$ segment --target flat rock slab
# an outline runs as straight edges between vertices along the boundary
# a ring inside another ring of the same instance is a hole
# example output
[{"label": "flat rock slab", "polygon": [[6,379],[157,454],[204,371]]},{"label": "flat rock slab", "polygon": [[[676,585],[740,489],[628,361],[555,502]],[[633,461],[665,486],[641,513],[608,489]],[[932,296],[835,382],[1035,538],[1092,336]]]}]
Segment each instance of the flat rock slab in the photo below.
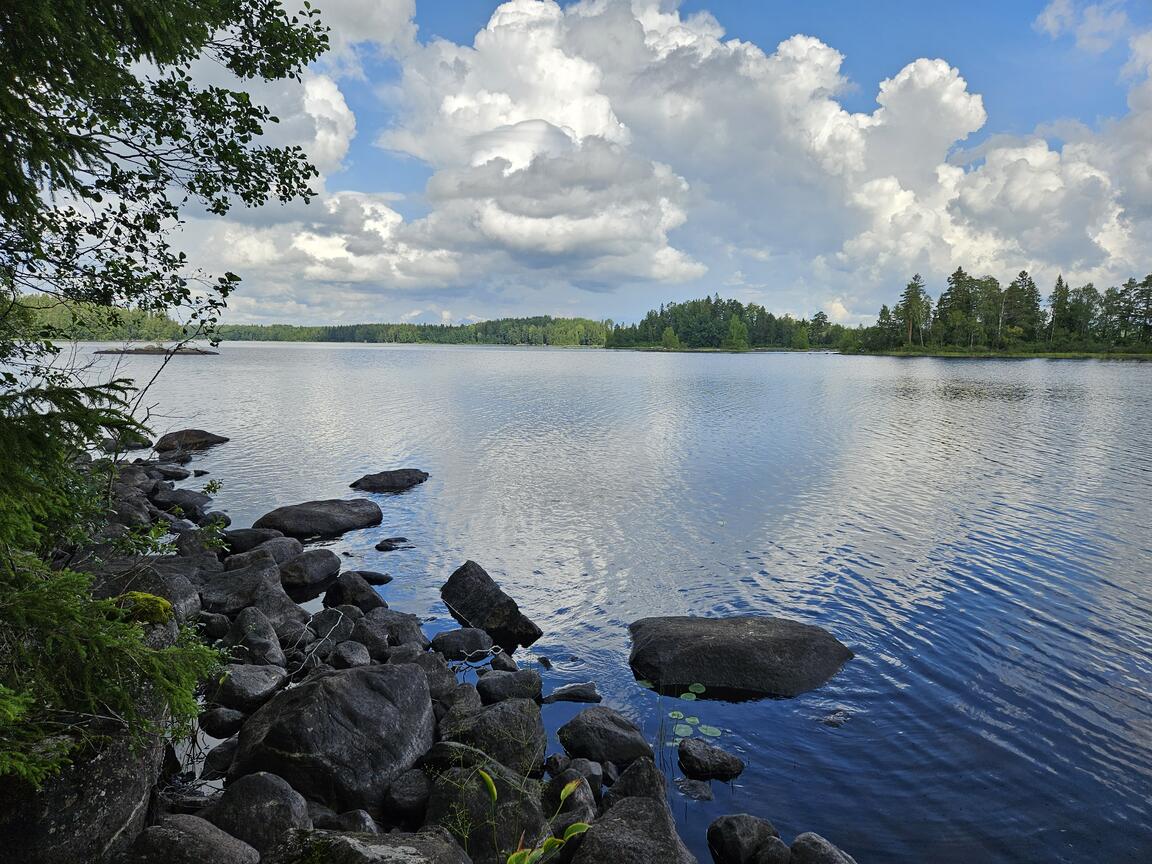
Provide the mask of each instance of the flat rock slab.
[{"label": "flat rock slab", "polygon": [[381,493],[393,493],[407,490],[426,481],[429,477],[429,473],[416,469],[406,468],[365,475],[351,484],[350,488],[361,491]]},{"label": "flat rock slab", "polygon": [[395,833],[376,835],[360,833],[345,833],[321,830],[297,830],[288,833],[274,852],[262,859],[267,864],[310,864],[320,861],[336,864],[471,864],[469,857],[444,828],[430,828],[417,834]]},{"label": "flat rock slab", "polygon": [[628,626],[634,642],[629,662],[638,679],[650,681],[658,691],[668,694],[682,693],[693,685],[704,685],[700,698],[735,698],[790,697],[815,689],[833,677],[854,654],[825,629],[786,619],[760,616],[738,616],[723,618],[676,616],[641,619]]},{"label": "flat rock slab", "polygon": [[367,499],[332,499],[306,502],[278,508],[263,516],[254,523],[254,528],[276,529],[287,536],[302,539],[312,537],[334,537],[351,530],[376,526],[382,522],[382,512],[376,503]]}]

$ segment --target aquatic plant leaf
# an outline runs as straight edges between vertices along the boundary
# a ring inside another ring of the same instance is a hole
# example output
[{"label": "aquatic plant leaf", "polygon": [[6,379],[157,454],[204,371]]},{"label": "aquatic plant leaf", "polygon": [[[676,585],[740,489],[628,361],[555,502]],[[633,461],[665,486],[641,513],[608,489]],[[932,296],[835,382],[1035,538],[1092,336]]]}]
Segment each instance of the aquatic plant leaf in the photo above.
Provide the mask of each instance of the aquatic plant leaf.
[{"label": "aquatic plant leaf", "polygon": [[679,699],[687,701],[695,701],[697,697],[695,693],[689,692],[681,693]]},{"label": "aquatic plant leaf", "polygon": [[690,737],[693,733],[693,727],[686,724],[677,724],[674,728],[674,734],[681,737]]},{"label": "aquatic plant leaf", "polygon": [[701,734],[712,737],[717,737],[722,735],[722,730],[717,727],[709,725],[702,725],[698,728]]},{"label": "aquatic plant leaf", "polygon": [[688,688],[689,691],[695,694],[703,694],[707,689],[704,684],[698,683],[691,683]]},{"label": "aquatic plant leaf", "polygon": [[651,690],[654,689],[654,684],[650,681],[641,679],[635,682],[642,688]]},{"label": "aquatic plant leaf", "polygon": [[679,720],[684,719],[684,713],[678,710],[670,711],[668,715],[670,719]]},{"label": "aquatic plant leaf", "polygon": [[700,722],[700,718],[695,716],[690,716],[685,718],[685,722],[692,725],[698,725]]}]

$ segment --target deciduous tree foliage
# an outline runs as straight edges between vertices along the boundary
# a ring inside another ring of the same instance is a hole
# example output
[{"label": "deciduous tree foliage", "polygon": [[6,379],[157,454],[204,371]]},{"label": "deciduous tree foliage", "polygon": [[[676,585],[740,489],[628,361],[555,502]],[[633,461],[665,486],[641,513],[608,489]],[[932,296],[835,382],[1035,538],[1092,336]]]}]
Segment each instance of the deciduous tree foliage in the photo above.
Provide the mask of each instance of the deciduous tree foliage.
[{"label": "deciduous tree foliage", "polygon": [[[222,215],[233,206],[309,197],[315,171],[299,148],[265,146],[259,136],[274,117],[245,93],[244,81],[295,77],[326,48],[327,37],[314,9],[293,13],[276,0],[24,0],[0,3],[0,454],[0,773],[37,783],[62,766],[93,720],[120,720],[135,734],[143,732],[149,714],[138,707],[144,685],[163,697],[176,722],[195,715],[194,686],[213,654],[187,639],[161,652],[144,644],[142,627],[111,602],[92,599],[87,575],[58,568],[60,548],[86,543],[102,519],[100,468],[78,469],[78,457],[101,435],[132,430],[128,381],[85,387],[52,360],[59,340],[83,335],[88,313],[115,317],[118,309],[152,322],[166,313],[182,314],[187,332],[210,328],[239,277],[229,273],[211,277],[195,270],[170,240],[188,206]],[[198,86],[191,72],[198,61],[230,70],[237,87]],[[0,789],[16,788],[8,777],[0,776]]]}]

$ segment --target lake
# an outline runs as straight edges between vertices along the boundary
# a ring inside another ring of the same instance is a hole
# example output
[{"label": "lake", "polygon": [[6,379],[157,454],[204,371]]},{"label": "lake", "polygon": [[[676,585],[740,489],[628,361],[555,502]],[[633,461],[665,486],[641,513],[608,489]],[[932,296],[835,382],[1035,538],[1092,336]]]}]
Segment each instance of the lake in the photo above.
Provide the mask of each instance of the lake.
[{"label": "lake", "polygon": [[[241,527],[278,505],[353,494],[347,485],[365,473],[409,465],[431,472],[430,481],[400,496],[375,496],[386,514],[381,528],[349,534],[331,545],[358,568],[386,570],[397,578],[380,590],[393,607],[423,616],[429,633],[455,626],[437,595],[448,574],[469,557],[484,565],[545,633],[519,660],[551,659],[544,686],[595,679],[609,704],[644,726],[671,778],[676,776],[674,749],[660,746],[667,712],[681,709],[724,731],[717,743],[742,755],[749,767],[734,785],[714,783],[715,801],[688,801],[669,788],[683,839],[707,863],[706,826],[720,814],[746,811],[772,820],[785,839],[814,830],[866,862],[1152,862],[1152,363],[914,359],[787,354],[673,354],[480,347],[225,343],[218,357],[175,357],[148,396],[156,433],[193,425],[233,438],[195,461],[224,484],[216,503]],[[684,703],[638,687],[628,668],[628,623],[651,614],[777,614],[826,627],[857,654],[836,677],[817,691],[789,700]],[[157,357],[103,358],[97,364],[146,379],[160,365]],[[551,733],[582,706],[558,704],[543,709]],[[394,534],[410,538],[413,549],[376,553],[375,541]]]}]

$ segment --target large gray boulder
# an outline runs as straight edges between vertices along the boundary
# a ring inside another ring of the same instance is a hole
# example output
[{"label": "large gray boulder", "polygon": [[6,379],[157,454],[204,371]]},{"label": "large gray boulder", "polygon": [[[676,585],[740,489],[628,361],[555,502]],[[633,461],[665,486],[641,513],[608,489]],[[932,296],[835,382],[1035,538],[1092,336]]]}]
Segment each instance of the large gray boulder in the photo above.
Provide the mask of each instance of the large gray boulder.
[{"label": "large gray boulder", "polygon": [[288,833],[277,848],[262,859],[263,864],[390,864],[472,864],[471,859],[444,828],[431,827],[414,834],[396,832],[388,834],[349,833],[321,830],[296,830]]},{"label": "large gray boulder", "polygon": [[401,492],[425,482],[430,475],[426,472],[416,469],[407,468],[386,471],[366,475],[350,484],[350,488],[368,492],[381,493]]},{"label": "large gray boulder", "polygon": [[225,549],[229,555],[242,554],[271,539],[283,536],[282,532],[272,529],[241,528],[223,531],[223,541]]},{"label": "large gray boulder", "polygon": [[39,791],[9,775],[0,782],[0,860],[30,864],[85,864],[102,861],[127,847],[144,826],[152,790],[158,775],[164,750],[160,738],[145,739],[143,747],[119,734],[111,738],[92,755],[80,755],[58,775],[47,779]]},{"label": "large gray boulder", "polygon": [[281,693],[248,719],[240,733],[240,744],[229,775],[235,777],[261,770],[276,773],[309,798],[324,803],[339,812],[356,809],[376,812],[391,781],[412,767],[433,743],[434,719],[426,679],[422,671],[413,665],[388,666],[376,665],[315,674],[293,689]]},{"label": "large gray boulder", "polygon": [[732,697],[792,697],[820,686],[836,674],[853,653],[825,629],[785,619],[759,616],[737,616],[722,618],[675,616],[640,619],[629,626],[634,645],[629,660],[636,677],[651,681],[661,692],[681,692],[694,683],[706,686],[705,696]]},{"label": "large gray boulder", "polygon": [[224,572],[209,579],[201,588],[200,595],[205,611],[236,617],[246,607],[258,607],[272,624],[282,645],[292,645],[311,636],[305,636],[310,616],[289,597],[281,584],[279,568],[272,563],[265,562],[237,570]]},{"label": "large gray boulder", "polygon": [[518,646],[528,647],[542,635],[541,629],[523,614],[514,600],[502,590],[486,571],[474,561],[468,561],[451,574],[441,591],[441,597],[453,617],[464,626],[484,629],[504,650],[513,651]]},{"label": "large gray boulder", "polygon": [[595,706],[583,710],[558,730],[557,735],[562,745],[570,756],[586,758],[598,762],[611,762],[621,766],[627,765],[638,758],[653,755],[652,749],[640,730],[630,721],[614,710],[605,706]]},{"label": "large gray boulder", "polygon": [[477,681],[476,688],[484,704],[491,704],[513,698],[531,699],[538,702],[541,700],[542,682],[540,674],[535,670],[526,669],[513,672],[490,671]]},{"label": "large gray boulder", "polygon": [[675,823],[666,802],[644,797],[635,797],[622,800],[597,821],[583,835],[579,846],[572,860],[572,864],[673,864],[697,864],[697,860],[684,845],[677,833]]},{"label": "large gray boulder", "polygon": [[483,629],[466,627],[435,634],[432,640],[432,649],[440,653],[449,660],[470,660],[477,663],[488,656],[493,645],[493,639]]},{"label": "large gray boulder", "polygon": [[182,489],[161,489],[151,494],[150,499],[155,506],[168,513],[178,512],[186,518],[197,521],[203,517],[212,499],[208,495],[194,490]]},{"label": "large gray boulder", "polygon": [[538,772],[543,763],[547,741],[539,706],[529,699],[510,699],[476,710],[454,711],[445,717],[441,729],[443,740],[465,745],[484,752],[493,759],[522,776]]},{"label": "large gray boulder", "polygon": [[286,831],[298,828],[311,828],[312,824],[306,800],[282,778],[271,773],[257,772],[240,777],[226,786],[223,796],[206,810],[205,818],[224,831],[250,845],[263,855],[278,845]]},{"label": "large gray boulder", "polygon": [[159,452],[179,450],[187,451],[204,449],[219,444],[227,442],[231,439],[203,430],[193,429],[185,429],[168,433],[160,437],[152,447]]},{"label": "large gray boulder", "polygon": [[269,528],[281,531],[284,535],[304,539],[312,537],[336,537],[348,531],[379,525],[382,520],[382,512],[376,503],[368,499],[361,498],[352,500],[336,499],[312,501],[278,508],[259,518],[254,524],[254,528]]},{"label": "large gray boulder", "polygon": [[201,610],[201,600],[196,586],[184,575],[179,572],[164,572],[163,568],[155,565],[155,559],[141,558],[137,559],[116,559],[94,570],[93,595],[100,599],[113,597],[131,591],[147,593],[162,597],[172,605],[173,614],[177,621],[182,623],[194,620]]},{"label": "large gray boulder", "polygon": [[231,835],[205,819],[192,815],[169,815],[161,818],[159,823],[147,828],[138,836],[129,850],[116,860],[116,864],[210,864],[258,864],[261,855],[254,847]]}]

